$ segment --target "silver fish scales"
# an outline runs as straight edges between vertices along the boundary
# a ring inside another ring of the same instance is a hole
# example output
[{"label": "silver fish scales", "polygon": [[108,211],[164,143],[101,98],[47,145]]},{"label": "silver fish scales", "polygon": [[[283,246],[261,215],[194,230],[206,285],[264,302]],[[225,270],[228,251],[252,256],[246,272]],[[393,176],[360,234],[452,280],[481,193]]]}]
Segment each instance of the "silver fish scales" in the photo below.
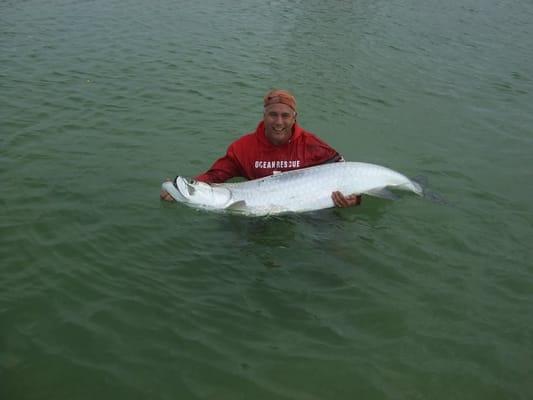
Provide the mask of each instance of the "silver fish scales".
[{"label": "silver fish scales", "polygon": [[264,178],[236,183],[210,184],[189,180],[179,176],[172,182],[163,182],[163,188],[176,200],[190,206],[211,210],[235,212],[258,216],[294,212],[305,212],[333,207],[332,192],[339,191],[346,195],[354,193],[388,198],[392,196],[386,188],[410,191],[422,196],[422,189],[419,184],[411,180],[402,174],[384,166],[359,162],[340,162],[278,173]]}]

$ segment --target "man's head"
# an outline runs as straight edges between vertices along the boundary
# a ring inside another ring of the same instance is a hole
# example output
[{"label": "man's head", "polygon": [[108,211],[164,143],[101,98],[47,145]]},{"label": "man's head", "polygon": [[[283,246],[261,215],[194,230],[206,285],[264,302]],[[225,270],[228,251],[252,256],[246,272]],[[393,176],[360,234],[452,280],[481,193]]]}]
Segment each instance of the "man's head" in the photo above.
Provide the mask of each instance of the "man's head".
[{"label": "man's head", "polygon": [[292,130],[293,126],[296,121],[296,101],[293,95],[289,92],[285,90],[272,90],[265,95],[264,100],[264,115],[265,135],[269,141],[275,145],[281,145],[287,143],[290,139],[292,135]]}]

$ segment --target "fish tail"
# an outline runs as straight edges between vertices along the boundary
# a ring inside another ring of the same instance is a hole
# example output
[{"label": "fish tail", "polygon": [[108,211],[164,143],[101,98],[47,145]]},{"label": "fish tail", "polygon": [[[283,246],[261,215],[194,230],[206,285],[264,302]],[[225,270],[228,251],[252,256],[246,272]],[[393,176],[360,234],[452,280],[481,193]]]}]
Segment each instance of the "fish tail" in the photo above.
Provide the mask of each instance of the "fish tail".
[{"label": "fish tail", "polygon": [[413,180],[408,180],[408,181],[398,186],[399,189],[408,190],[406,191],[411,191],[420,196],[424,196],[424,190],[422,186],[417,182]]},{"label": "fish tail", "polygon": [[424,190],[422,186],[417,182],[415,181],[411,181],[411,183],[413,187],[412,189],[417,195],[422,196],[423,196],[424,192]]},{"label": "fish tail", "polygon": [[421,184],[416,181],[412,180],[409,182],[411,187],[408,188],[417,194],[417,195],[422,196],[424,195],[424,189],[423,189]]}]

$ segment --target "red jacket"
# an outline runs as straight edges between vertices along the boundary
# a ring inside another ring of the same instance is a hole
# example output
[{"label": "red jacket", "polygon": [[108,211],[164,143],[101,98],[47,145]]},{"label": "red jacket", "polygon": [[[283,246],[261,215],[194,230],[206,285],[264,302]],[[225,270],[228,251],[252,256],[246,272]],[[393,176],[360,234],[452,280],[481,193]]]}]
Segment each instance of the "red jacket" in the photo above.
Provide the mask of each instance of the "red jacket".
[{"label": "red jacket", "polygon": [[238,139],[228,147],[226,155],[218,159],[208,171],[195,178],[197,180],[209,183],[220,183],[234,177],[243,177],[250,180],[264,177],[270,175],[275,171],[285,171],[303,168],[330,162],[340,161],[342,157],[339,153],[313,134],[304,130],[296,122],[293,127],[293,134],[289,142],[280,146],[273,145],[265,136],[264,122],[260,122],[255,131]]}]

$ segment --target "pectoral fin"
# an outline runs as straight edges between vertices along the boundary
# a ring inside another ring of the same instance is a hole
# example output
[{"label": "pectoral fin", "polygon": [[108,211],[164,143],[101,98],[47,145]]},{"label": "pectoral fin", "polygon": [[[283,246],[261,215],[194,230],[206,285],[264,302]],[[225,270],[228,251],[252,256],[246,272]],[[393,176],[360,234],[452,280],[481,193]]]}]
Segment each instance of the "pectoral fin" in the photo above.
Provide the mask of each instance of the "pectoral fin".
[{"label": "pectoral fin", "polygon": [[246,203],[244,200],[240,200],[235,202],[234,202],[227,206],[226,209],[231,211],[242,212],[246,210],[247,206],[246,207]]},{"label": "pectoral fin", "polygon": [[366,194],[377,197],[390,200],[397,200],[398,196],[393,193],[386,188],[384,187],[382,188],[376,188],[365,192]]}]

